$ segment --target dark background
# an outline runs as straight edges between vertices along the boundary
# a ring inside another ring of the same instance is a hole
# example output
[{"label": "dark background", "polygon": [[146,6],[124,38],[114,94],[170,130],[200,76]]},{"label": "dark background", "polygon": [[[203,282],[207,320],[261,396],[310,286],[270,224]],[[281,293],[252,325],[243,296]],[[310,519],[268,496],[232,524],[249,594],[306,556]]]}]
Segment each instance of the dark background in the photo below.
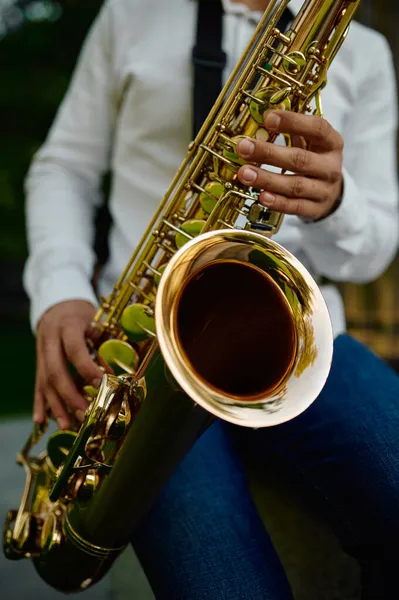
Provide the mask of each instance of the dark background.
[{"label": "dark background", "polygon": [[23,267],[27,252],[25,231],[23,181],[32,156],[43,141],[65,91],[81,45],[91,21],[101,5],[102,0],[63,0],[59,2],[43,2],[0,0],[0,71],[1,75],[0,98],[0,337],[0,363],[2,367],[2,385],[0,399],[0,414],[26,412],[31,407],[35,365],[34,342],[28,319],[28,302],[23,292],[21,281]]},{"label": "dark background", "polygon": [[[102,1],[98,0],[22,1],[0,0],[0,231],[0,363],[2,367],[2,383],[0,402],[0,414],[26,412],[31,407],[34,372],[34,339],[30,332],[28,317],[28,303],[22,289],[21,280],[22,270],[27,252],[25,235],[23,181],[32,156],[43,140],[65,91],[80,47],[88,28]],[[372,284],[364,286],[346,285],[343,289],[350,331],[384,357],[394,363],[399,357],[399,294],[397,288],[399,265],[398,260],[381,279]],[[399,65],[399,38],[397,31],[399,4],[393,0],[363,0],[358,19],[386,34]],[[375,66],[377,70],[379,57],[375,56]]]}]

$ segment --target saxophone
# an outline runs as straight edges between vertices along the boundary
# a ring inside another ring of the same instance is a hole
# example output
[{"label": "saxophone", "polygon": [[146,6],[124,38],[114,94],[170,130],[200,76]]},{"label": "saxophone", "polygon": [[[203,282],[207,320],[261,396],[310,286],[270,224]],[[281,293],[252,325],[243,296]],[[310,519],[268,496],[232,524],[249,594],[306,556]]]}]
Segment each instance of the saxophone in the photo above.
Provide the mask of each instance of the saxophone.
[{"label": "saxophone", "polygon": [[259,191],[241,185],[236,176],[242,162],[236,153],[236,145],[243,135],[275,142],[263,126],[264,111],[274,108],[321,115],[320,93],[326,82],[328,69],[346,36],[359,0],[306,0],[287,33],[276,27],[290,0],[272,0],[245,51],[195,140],[191,142],[185,159],[138,246],[109,297],[103,300],[88,333],[87,342],[94,358],[108,362],[114,374],[105,373],[99,390],[81,384],[82,392],[90,403],[83,423],[70,431],[57,431],[48,436],[47,449],[35,457],[29,454],[45,433],[48,423],[36,426],[16,460],[26,470],[26,483],[19,510],[9,511],[4,532],[4,552],[9,559],[31,558],[39,575],[52,587],[65,592],[82,591],[102,578],[129,541],[129,536],[187,451],[215,417],[250,428],[270,426],[295,418],[314,401],[324,386],[330,368],[333,342],[329,314],[318,286],[298,260],[270,238],[280,229],[282,215],[262,207],[258,201]]}]

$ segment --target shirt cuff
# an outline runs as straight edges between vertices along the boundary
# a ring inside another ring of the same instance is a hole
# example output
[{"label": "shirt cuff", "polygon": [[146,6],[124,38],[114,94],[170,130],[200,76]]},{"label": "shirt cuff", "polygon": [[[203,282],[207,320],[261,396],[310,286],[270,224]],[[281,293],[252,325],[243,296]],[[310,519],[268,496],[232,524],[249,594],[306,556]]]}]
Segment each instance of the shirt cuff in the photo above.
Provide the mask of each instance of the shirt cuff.
[{"label": "shirt cuff", "polygon": [[35,333],[39,321],[45,312],[51,307],[61,302],[69,300],[85,300],[97,307],[99,303],[93,288],[90,282],[79,269],[68,267],[63,269],[59,269],[41,279],[40,285],[32,295],[30,315],[30,319],[32,330]]},{"label": "shirt cuff", "polygon": [[345,241],[350,239],[364,228],[367,217],[366,210],[362,210],[362,206],[359,189],[355,181],[347,171],[343,168],[343,176],[344,180],[343,193],[339,206],[332,214],[316,222],[301,221],[304,233],[317,243],[323,244],[332,238],[340,246],[344,247]]}]

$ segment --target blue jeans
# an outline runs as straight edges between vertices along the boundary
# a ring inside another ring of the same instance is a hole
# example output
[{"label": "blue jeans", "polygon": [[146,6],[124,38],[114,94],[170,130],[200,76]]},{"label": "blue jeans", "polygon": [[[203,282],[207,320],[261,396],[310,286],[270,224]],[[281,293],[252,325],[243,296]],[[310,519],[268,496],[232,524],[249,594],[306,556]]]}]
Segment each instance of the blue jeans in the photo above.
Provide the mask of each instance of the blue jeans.
[{"label": "blue jeans", "polygon": [[[399,597],[398,570],[399,558],[399,379],[391,369],[365,347],[345,334],[335,339],[332,369],[324,389],[315,403],[304,413],[292,421],[272,428],[238,432],[245,444],[250,443],[258,460],[279,461],[301,486],[316,493],[324,505],[327,514],[345,549],[357,559],[362,569],[363,599],[392,600]],[[238,428],[216,421],[199,440],[177,469],[156,504],[134,535],[132,543],[158,600],[292,600],[293,596],[277,554],[255,508],[248,490],[247,479],[234,441]]]}]

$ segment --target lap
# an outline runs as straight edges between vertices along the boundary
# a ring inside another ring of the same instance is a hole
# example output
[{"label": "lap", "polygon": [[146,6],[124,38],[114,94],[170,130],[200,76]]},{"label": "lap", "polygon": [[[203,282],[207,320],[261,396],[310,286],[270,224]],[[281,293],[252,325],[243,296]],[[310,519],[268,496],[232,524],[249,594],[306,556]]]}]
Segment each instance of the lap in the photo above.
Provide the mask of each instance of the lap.
[{"label": "lap", "polygon": [[[315,490],[328,506],[333,523],[349,543],[377,547],[384,554],[383,548],[397,545],[399,516],[399,379],[393,371],[365,347],[348,336],[341,336],[336,340],[332,369],[325,387],[316,402],[304,413],[293,421],[273,428],[243,432],[251,441],[257,455],[264,457],[265,464],[277,458],[287,470],[299,475],[302,484]],[[231,442],[231,427],[218,421],[201,438],[180,465],[163,491],[159,500],[133,537],[133,544],[153,588],[157,598],[203,600],[216,598],[283,599],[292,597],[279,560],[252,502],[243,468]]]},{"label": "lap", "polygon": [[217,421],[200,439],[179,466],[163,491],[158,501],[132,538],[133,545],[158,600],[164,599],[173,600],[240,600],[244,597],[250,600],[291,600],[292,598],[284,572],[249,494],[245,473],[230,441],[227,429]]},{"label": "lap", "polygon": [[[352,542],[361,543],[373,536],[374,540],[388,541],[390,536],[397,541],[398,532],[399,466],[399,378],[385,363],[364,346],[349,336],[343,335],[335,341],[333,362],[329,378],[321,394],[311,407],[295,420],[273,428],[255,433],[263,447],[267,447],[292,469],[303,477],[304,484],[313,487],[327,502],[334,513],[335,523]],[[368,525],[366,531],[364,525],[366,521]]]}]

